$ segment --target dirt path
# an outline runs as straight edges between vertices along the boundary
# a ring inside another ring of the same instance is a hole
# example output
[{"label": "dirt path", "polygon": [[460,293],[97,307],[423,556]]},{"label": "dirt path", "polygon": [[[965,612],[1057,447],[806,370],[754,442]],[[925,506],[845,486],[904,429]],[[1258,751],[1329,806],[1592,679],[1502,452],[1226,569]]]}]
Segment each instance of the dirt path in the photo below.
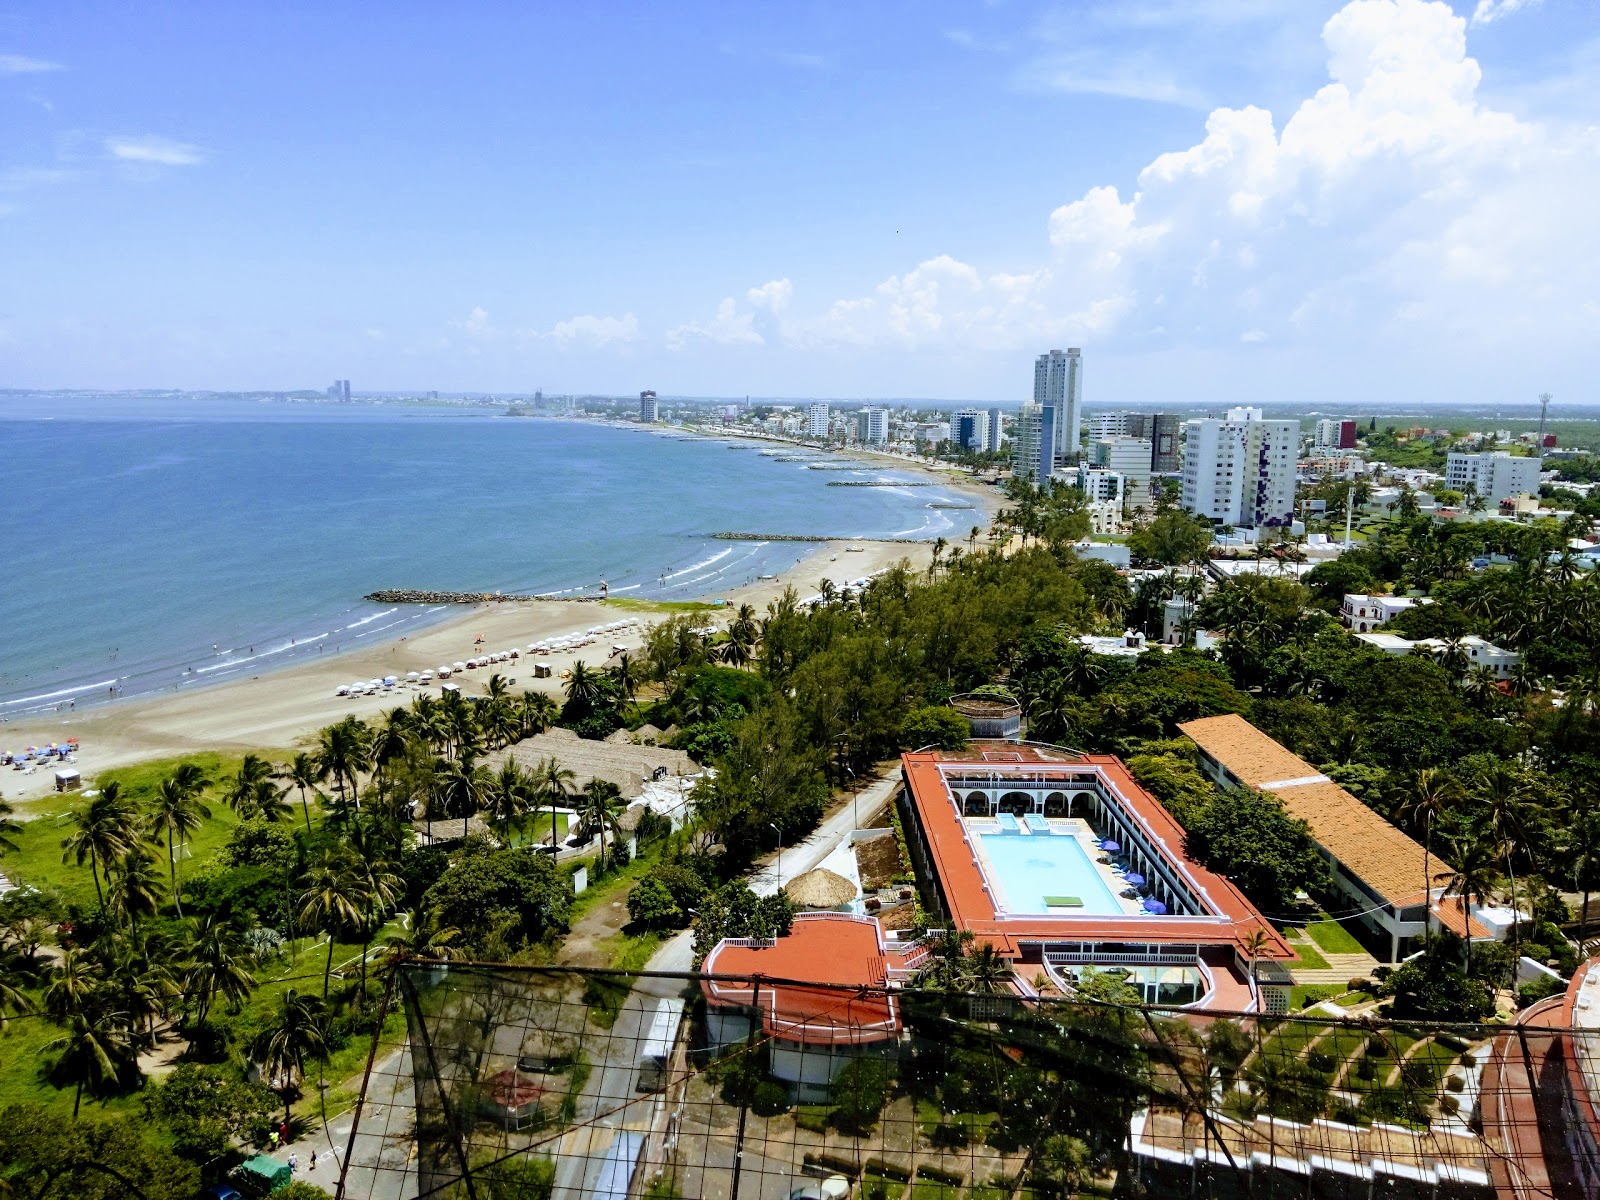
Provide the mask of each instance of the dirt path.
[{"label": "dirt path", "polygon": [[629,921],[627,898],[640,881],[635,881],[620,889],[609,899],[590,908],[579,918],[563,941],[556,959],[557,966],[604,968],[611,966],[608,942],[622,931]]}]

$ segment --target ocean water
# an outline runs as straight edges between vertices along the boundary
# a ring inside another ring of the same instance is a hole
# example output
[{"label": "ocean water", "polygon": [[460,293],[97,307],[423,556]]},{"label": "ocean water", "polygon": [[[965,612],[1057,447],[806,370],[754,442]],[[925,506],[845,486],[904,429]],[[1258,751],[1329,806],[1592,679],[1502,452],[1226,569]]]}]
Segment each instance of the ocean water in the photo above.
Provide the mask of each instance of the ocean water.
[{"label": "ocean water", "polygon": [[926,538],[963,535],[979,514],[927,506],[955,498],[941,488],[827,487],[832,480],[910,477],[877,467],[827,472],[762,456],[754,444],[665,436],[568,420],[510,418],[479,410],[252,403],[226,400],[22,397],[0,396],[0,720],[127,696],[264,671],[441,620],[456,608],[373,605],[360,597],[382,587],[591,595],[603,578],[614,596],[678,599],[710,597],[769,573],[780,575],[813,547],[803,543],[723,541],[707,536],[717,531]]}]

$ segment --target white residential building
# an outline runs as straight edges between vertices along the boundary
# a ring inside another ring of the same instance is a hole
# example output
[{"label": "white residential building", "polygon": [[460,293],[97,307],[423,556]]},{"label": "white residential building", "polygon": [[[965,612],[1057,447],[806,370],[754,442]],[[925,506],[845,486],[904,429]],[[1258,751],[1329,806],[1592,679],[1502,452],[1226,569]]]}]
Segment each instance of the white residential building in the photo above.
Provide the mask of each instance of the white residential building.
[{"label": "white residential building", "polygon": [[807,436],[812,439],[825,440],[829,437],[830,429],[830,412],[829,405],[824,402],[813,402],[808,406],[807,427]]},{"label": "white residential building", "polygon": [[1029,480],[1037,485],[1047,486],[1053,476],[1055,459],[1054,446],[1055,422],[1058,410],[1049,405],[1023,404],[1012,434],[1012,471],[1016,478]]},{"label": "white residential building", "polygon": [[887,444],[889,439],[888,410],[870,406],[858,413],[858,433],[861,440],[869,444]]},{"label": "white residential building", "polygon": [[982,452],[988,447],[990,414],[982,410],[967,407],[956,412],[951,425],[951,438],[960,448],[974,452]]},{"label": "white residential building", "polygon": [[1000,451],[1004,438],[1006,426],[1006,416],[1001,408],[991,408],[988,413],[988,424],[986,434],[985,448],[988,452],[996,453]]},{"label": "white residential building", "polygon": [[1408,597],[1388,595],[1345,594],[1341,606],[1339,616],[1345,627],[1357,633],[1367,633],[1380,627],[1407,609],[1431,602],[1425,597]]},{"label": "white residential building", "polygon": [[1128,436],[1133,432],[1130,426],[1130,419],[1137,415],[1125,411],[1092,413],[1087,416],[1087,438],[1091,444],[1098,440],[1122,436]]},{"label": "white residential building", "polygon": [[1477,494],[1486,504],[1494,505],[1509,497],[1527,493],[1538,494],[1541,464],[1537,458],[1514,456],[1504,451],[1476,453],[1451,452],[1448,456],[1445,477],[1446,486],[1465,495]]},{"label": "white residential building", "polygon": [[1120,474],[1124,478],[1123,501],[1129,509],[1150,506],[1150,492],[1152,445],[1148,439],[1125,436],[1112,436],[1091,441],[1090,459],[1094,466]]},{"label": "white residential building", "polygon": [[1080,447],[1079,432],[1082,385],[1082,353],[1080,348],[1071,348],[1065,351],[1053,350],[1036,359],[1033,404],[1055,412],[1050,422],[1053,433],[1052,451],[1057,457],[1077,454]]},{"label": "white residential building", "polygon": [[1181,505],[1192,514],[1226,526],[1247,527],[1288,525],[1293,517],[1299,423],[1293,420],[1263,420],[1260,408],[1234,408],[1224,419],[1208,418],[1186,422]]},{"label": "white residential building", "polygon": [[[1491,669],[1498,680],[1508,679],[1514,666],[1520,661],[1520,654],[1503,648],[1476,635],[1468,635],[1459,639],[1457,645],[1466,657],[1468,668],[1483,666]],[[1435,638],[1412,640],[1392,633],[1376,632],[1356,632],[1355,636],[1362,641],[1392,655],[1404,656],[1418,649],[1423,649],[1437,659],[1442,659],[1452,645],[1447,639]]]},{"label": "white residential building", "polygon": [[647,390],[640,393],[639,410],[639,420],[643,423],[654,423],[658,421],[658,405],[656,392],[652,390]]},{"label": "white residential building", "polygon": [[1063,473],[1063,479],[1081,490],[1091,504],[1110,503],[1116,505],[1116,511],[1120,514],[1124,504],[1126,481],[1124,476],[1117,471],[1081,464],[1069,473]]}]

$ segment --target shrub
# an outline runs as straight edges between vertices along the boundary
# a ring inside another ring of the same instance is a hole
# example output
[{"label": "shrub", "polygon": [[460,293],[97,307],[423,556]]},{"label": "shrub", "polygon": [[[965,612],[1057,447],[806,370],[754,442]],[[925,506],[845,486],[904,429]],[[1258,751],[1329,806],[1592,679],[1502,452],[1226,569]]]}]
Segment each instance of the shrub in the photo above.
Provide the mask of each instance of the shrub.
[{"label": "shrub", "polygon": [[787,1111],[790,1106],[788,1089],[780,1083],[770,1080],[764,1080],[754,1088],[751,1100],[751,1108],[758,1116],[767,1117],[775,1116]]},{"label": "shrub", "polygon": [[1357,1078],[1364,1081],[1370,1081],[1376,1078],[1377,1072],[1377,1065],[1374,1059],[1369,1055],[1365,1055],[1356,1061],[1355,1070]]},{"label": "shrub", "polygon": [[968,722],[958,713],[948,707],[928,706],[912,710],[902,719],[899,732],[902,745],[914,749],[931,746],[946,750],[954,750],[965,746],[970,734]]},{"label": "shrub", "polygon": [[1332,1074],[1337,1065],[1337,1061],[1332,1054],[1321,1050],[1314,1050],[1308,1056],[1308,1064],[1313,1071],[1322,1074]]}]

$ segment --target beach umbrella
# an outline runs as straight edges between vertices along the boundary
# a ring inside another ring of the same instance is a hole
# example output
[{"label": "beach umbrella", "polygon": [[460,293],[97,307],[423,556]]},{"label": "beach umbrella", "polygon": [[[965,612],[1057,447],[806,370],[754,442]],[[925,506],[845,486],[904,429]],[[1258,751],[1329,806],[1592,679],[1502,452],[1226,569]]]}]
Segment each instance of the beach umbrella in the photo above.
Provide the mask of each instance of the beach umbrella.
[{"label": "beach umbrella", "polygon": [[1111,853],[1115,853],[1120,851],[1120,844],[1112,839],[1107,839],[1101,842],[1101,850]]},{"label": "beach umbrella", "polygon": [[1149,898],[1144,900],[1142,906],[1145,912],[1154,915],[1165,915],[1168,911],[1166,904],[1160,900]]},{"label": "beach umbrella", "polygon": [[1146,881],[1143,875],[1136,872],[1129,872],[1124,877],[1125,882],[1136,887],[1144,885]]},{"label": "beach umbrella", "polygon": [[819,867],[805,873],[790,881],[783,890],[798,907],[817,909],[834,909],[849,903],[856,898],[857,888],[851,881],[835,872]]}]

